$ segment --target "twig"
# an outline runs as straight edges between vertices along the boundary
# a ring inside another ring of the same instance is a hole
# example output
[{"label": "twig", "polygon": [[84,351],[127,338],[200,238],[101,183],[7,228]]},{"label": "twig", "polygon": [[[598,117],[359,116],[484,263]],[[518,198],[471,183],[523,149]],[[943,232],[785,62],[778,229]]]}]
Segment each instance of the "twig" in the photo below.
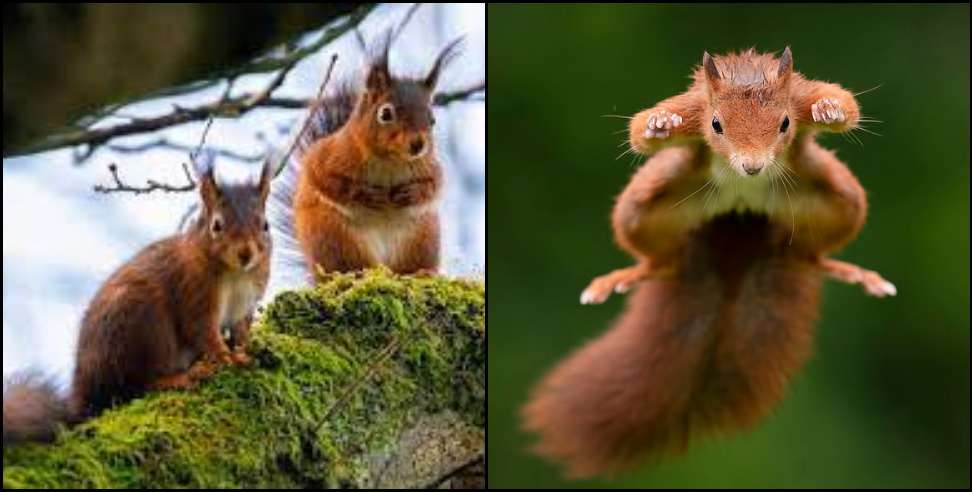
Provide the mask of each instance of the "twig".
[{"label": "twig", "polygon": [[[204,145],[210,129],[212,125],[213,121],[213,117],[210,117],[205,125],[199,141],[197,145],[193,151],[189,152],[189,157],[191,162],[196,165],[196,160]],[[228,91],[224,96],[224,100],[227,95],[228,95]],[[232,81],[229,86],[232,87]]]},{"label": "twig", "polygon": [[[274,177],[278,176],[286,166],[290,156],[301,140],[304,134],[308,129],[313,118],[313,111],[309,111],[305,118],[302,126],[288,150],[282,157],[280,162],[278,163],[274,172]],[[325,89],[331,78],[332,73],[338,57],[335,53],[331,58],[329,65],[324,78],[318,90],[316,98],[317,101],[322,100]]]},{"label": "twig", "polygon": [[[173,150],[183,152],[192,152],[194,148],[188,145],[172,141],[165,137],[160,138],[137,145],[124,146],[119,144],[109,144],[104,147],[116,152],[132,154],[133,153],[140,153],[155,148],[159,148]],[[240,153],[229,149],[217,148],[210,146],[206,148],[217,156],[244,162],[256,162],[260,160],[264,157],[262,153],[249,155]]]},{"label": "twig", "polygon": [[106,194],[121,192],[129,192],[138,195],[155,191],[176,192],[186,192],[195,189],[196,184],[189,169],[188,164],[182,163],[183,170],[187,179],[187,184],[183,185],[173,185],[156,181],[151,179],[147,180],[145,186],[139,187],[130,185],[123,182],[118,173],[118,169],[116,164],[112,163],[108,167],[114,182],[113,186],[94,185],[94,191]]},{"label": "twig", "polygon": [[177,231],[183,231],[190,218],[195,214],[199,207],[199,203],[197,202],[190,205],[184,213],[178,224]]},{"label": "twig", "polygon": [[464,462],[430,484],[424,487],[426,489],[436,489],[440,487],[449,480],[456,477],[469,469],[481,464],[481,463],[485,463],[485,456],[482,452],[477,454],[472,458]]},{"label": "twig", "polygon": [[393,32],[389,43],[393,43],[405,28],[412,18],[418,9],[422,4],[420,3],[415,3],[408,10],[403,18]]},{"label": "twig", "polygon": [[327,408],[315,432],[319,432],[328,421],[332,414],[339,408],[345,404],[350,397],[365,382],[371,378],[374,374],[390,357],[396,353],[400,344],[398,337],[394,337],[381,351],[376,359],[367,368],[364,374],[352,383],[341,395],[336,401]]},{"label": "twig", "polygon": [[433,105],[445,106],[457,101],[464,100],[483,100],[481,99],[471,99],[476,93],[485,91],[486,87],[486,82],[483,80],[478,83],[470,86],[466,88],[453,91],[437,93],[433,99]]}]

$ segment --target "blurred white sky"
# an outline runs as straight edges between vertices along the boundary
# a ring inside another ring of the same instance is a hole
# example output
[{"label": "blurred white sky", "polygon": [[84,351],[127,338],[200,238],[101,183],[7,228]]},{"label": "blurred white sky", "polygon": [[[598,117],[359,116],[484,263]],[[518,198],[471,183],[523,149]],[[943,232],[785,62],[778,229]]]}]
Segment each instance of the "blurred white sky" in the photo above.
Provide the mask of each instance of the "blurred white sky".
[{"label": "blurred white sky", "polygon": [[[107,163],[117,162],[123,179],[137,185],[149,178],[176,183],[184,182],[181,163],[188,161],[186,154],[161,148],[137,154],[120,154],[101,148],[81,167],[74,167],[70,149],[3,160],[3,374],[34,367],[67,382],[73,366],[73,353],[82,312],[101,282],[124,261],[151,242],[174,232],[185,210],[196,200],[195,194],[103,195],[91,191],[95,183],[110,184]],[[440,208],[443,224],[443,268],[446,274],[483,277],[485,270],[485,103],[461,102],[436,110],[436,142],[446,175],[446,188]],[[485,4],[422,5],[390,52],[392,73],[425,73],[440,48],[456,36],[466,35],[464,52],[442,75],[439,86],[443,90],[465,87],[485,78]],[[287,136],[282,132],[305,115],[302,110],[257,109],[237,120],[215,119],[206,143],[248,154],[263,152],[264,144],[255,136],[261,132],[272,145],[285,145]],[[315,95],[331,53],[339,53],[333,80],[358,74],[362,56],[352,35],[347,35],[297,65],[275,95],[305,97]],[[219,86],[193,94],[138,103],[123,109],[125,115],[153,115],[166,112],[173,101],[185,106],[213,100],[225,89]],[[360,27],[368,40],[401,19],[409,5],[396,4],[379,6]],[[111,143],[133,145],[162,136],[194,146],[205,123],[185,124],[154,134],[117,139]],[[217,157],[217,174],[228,180],[257,172],[238,162]],[[234,93],[262,89],[273,73],[243,77],[235,84]],[[278,289],[287,272],[274,271],[272,289]]]}]

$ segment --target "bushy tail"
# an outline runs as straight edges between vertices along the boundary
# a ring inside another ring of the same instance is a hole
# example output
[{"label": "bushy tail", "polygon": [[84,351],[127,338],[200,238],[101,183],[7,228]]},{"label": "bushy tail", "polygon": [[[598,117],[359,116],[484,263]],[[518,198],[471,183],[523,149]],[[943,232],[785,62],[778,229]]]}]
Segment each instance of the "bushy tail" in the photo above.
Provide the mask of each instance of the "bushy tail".
[{"label": "bushy tail", "polygon": [[540,434],[536,452],[566,465],[568,475],[575,478],[614,473],[669,455],[684,452],[693,436],[750,427],[768,413],[782,397],[789,380],[810,355],[821,278],[807,262],[777,252],[767,239],[769,225],[759,221],[738,223],[736,218],[702,231],[683,256],[679,273],[673,278],[646,282],[631,295],[625,312],[611,329],[560,363],[535,389],[532,399],[523,410],[525,428]]},{"label": "bushy tail", "polygon": [[3,445],[27,441],[52,441],[59,424],[66,423],[71,420],[66,402],[59,394],[56,386],[51,378],[35,373],[21,373],[4,382],[3,401]]},{"label": "bushy tail", "polygon": [[[309,109],[307,120],[298,122],[289,142],[296,140],[293,152],[287,157],[279,175],[272,181],[270,197],[267,206],[269,220],[273,228],[274,255],[272,255],[271,278],[267,294],[271,297],[280,290],[306,285],[311,278],[311,273],[307,267],[295,235],[293,211],[294,199],[302,162],[302,157],[313,143],[338,131],[350,118],[357,101],[359,90],[350,82],[345,82],[320,101],[314,103]],[[285,151],[290,148],[289,143]]]}]

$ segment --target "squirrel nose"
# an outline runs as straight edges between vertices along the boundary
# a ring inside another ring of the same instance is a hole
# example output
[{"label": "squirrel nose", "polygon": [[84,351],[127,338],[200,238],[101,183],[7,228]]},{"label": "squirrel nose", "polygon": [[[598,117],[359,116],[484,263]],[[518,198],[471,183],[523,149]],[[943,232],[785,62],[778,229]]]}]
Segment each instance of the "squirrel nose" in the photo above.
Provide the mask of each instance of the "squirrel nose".
[{"label": "squirrel nose", "polygon": [[417,156],[422,153],[425,147],[425,143],[424,139],[420,136],[412,139],[409,146],[409,149],[412,156]]},{"label": "squirrel nose", "polygon": [[245,247],[238,252],[238,256],[240,263],[240,265],[244,267],[248,266],[253,256],[252,250],[248,247]]},{"label": "squirrel nose", "polygon": [[759,174],[761,171],[763,166],[759,164],[743,164],[743,168],[746,173],[751,176]]}]

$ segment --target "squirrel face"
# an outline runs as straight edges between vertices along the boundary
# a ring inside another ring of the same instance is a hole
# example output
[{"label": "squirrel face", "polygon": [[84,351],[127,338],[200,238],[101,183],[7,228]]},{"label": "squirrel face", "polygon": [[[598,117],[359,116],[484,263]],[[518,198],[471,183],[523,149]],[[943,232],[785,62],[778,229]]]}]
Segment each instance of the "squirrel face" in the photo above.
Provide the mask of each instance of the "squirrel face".
[{"label": "squirrel face", "polygon": [[406,162],[421,159],[427,155],[432,145],[431,130],[435,120],[431,109],[433,94],[443,66],[456,55],[462,38],[453,41],[438,55],[432,68],[423,79],[394,78],[389,71],[388,55],[391,39],[390,32],[380,54],[369,66],[366,79],[365,89],[355,109],[355,130],[366,142],[368,147],[382,159],[397,162]]},{"label": "squirrel face", "polygon": [[789,84],[792,71],[792,55],[787,47],[778,63],[769,56],[759,57],[732,55],[720,58],[721,70],[712,56],[705,52],[703,59],[703,69],[708,87],[710,103],[703,117],[704,136],[711,149],[724,157],[735,172],[744,177],[756,176],[775,163],[784,153],[794,138],[796,125],[792,124],[789,97]]},{"label": "squirrel face", "polygon": [[272,174],[271,166],[268,161],[264,166],[259,182],[255,185],[250,183],[218,186],[211,166],[200,174],[199,184],[203,205],[203,212],[199,221],[196,232],[202,237],[211,258],[216,259],[227,272],[248,272],[269,259],[271,247],[269,227],[265,213],[265,206]]},{"label": "squirrel face", "polygon": [[398,162],[420,159],[426,155],[431,144],[430,132],[434,121],[431,107],[432,89],[419,82],[410,80],[392,80],[389,85],[374,88],[370,86],[359,104],[359,109],[366,136],[372,149],[383,159]]}]

